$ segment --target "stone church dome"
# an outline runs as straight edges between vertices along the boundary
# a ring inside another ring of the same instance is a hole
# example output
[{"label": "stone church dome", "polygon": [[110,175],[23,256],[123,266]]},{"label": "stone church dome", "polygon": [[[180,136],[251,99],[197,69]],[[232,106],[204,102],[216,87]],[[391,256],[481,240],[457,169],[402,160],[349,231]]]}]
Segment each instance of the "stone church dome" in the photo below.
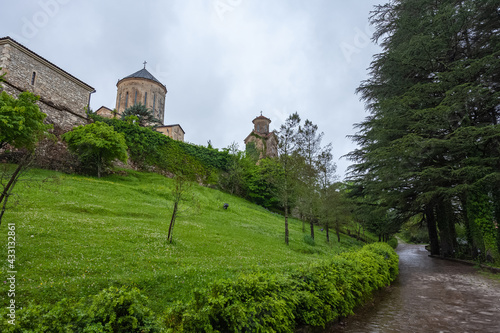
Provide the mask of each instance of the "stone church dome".
[{"label": "stone church dome", "polygon": [[147,70],[144,63],[144,68],[134,73],[123,78],[117,82],[117,90],[116,109],[119,115],[127,108],[136,104],[142,104],[153,111],[154,116],[164,123],[165,103],[167,88]]}]

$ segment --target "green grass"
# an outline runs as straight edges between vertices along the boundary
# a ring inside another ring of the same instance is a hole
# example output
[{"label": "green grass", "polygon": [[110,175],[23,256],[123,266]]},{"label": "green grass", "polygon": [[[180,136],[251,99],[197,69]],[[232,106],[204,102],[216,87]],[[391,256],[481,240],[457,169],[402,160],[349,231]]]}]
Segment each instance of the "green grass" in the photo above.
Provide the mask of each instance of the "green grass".
[{"label": "green grass", "polygon": [[[183,301],[190,299],[192,291],[220,278],[234,278],[241,273],[257,271],[285,272],[317,260],[327,259],[337,253],[360,247],[361,243],[344,236],[340,244],[332,239],[331,244],[326,243],[325,233],[316,228],[314,247],[305,242],[301,221],[290,219],[290,246],[284,245],[284,218],[261,207],[222,192],[195,184],[180,206],[183,212],[176,221],[173,245],[166,242],[168,228],[172,210],[171,191],[174,181],[156,174],[129,171],[99,179],[33,169],[16,188],[16,204],[13,199],[0,227],[2,259],[7,257],[7,223],[16,223],[16,306],[21,307],[31,301],[38,303],[53,303],[65,297],[78,297],[96,294],[104,288],[125,285],[138,287],[151,301],[151,308],[161,313],[166,305],[178,300]],[[0,264],[0,275],[7,276],[8,264],[5,258]],[[1,282],[0,293],[7,295],[8,287],[3,278]],[[8,303],[7,297],[2,297],[1,307]],[[228,210],[221,209],[224,203],[230,204]]]}]

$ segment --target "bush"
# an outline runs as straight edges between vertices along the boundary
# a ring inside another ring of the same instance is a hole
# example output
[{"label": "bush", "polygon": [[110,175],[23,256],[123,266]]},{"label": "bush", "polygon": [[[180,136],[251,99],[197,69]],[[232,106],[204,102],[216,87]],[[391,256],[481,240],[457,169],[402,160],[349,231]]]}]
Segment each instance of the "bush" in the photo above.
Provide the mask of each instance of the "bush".
[{"label": "bush", "polygon": [[344,316],[351,314],[355,306],[362,304],[371,296],[374,290],[384,287],[394,280],[398,274],[398,256],[390,246],[385,243],[374,243],[364,247],[360,251],[346,253],[336,256],[329,262],[317,263],[289,275],[275,275],[259,273],[243,276],[233,281],[227,280],[216,282],[207,289],[195,291],[193,300],[185,305],[179,304],[168,309],[164,319],[165,326],[176,332],[293,332],[298,326],[305,325],[321,327]]},{"label": "bush", "polygon": [[313,238],[309,235],[305,235],[303,239],[305,243],[311,246],[315,246],[315,242],[314,238]]},{"label": "bush", "polygon": [[230,159],[228,152],[221,152],[216,149],[198,146],[174,140],[167,136],[152,129],[138,126],[121,120],[104,118],[97,115],[91,115],[96,122],[104,122],[113,127],[115,131],[123,134],[129,149],[130,160],[140,169],[161,171],[176,174],[182,174],[188,178],[211,184],[216,182],[216,173],[226,170]]},{"label": "bush", "polygon": [[[64,299],[54,305],[32,305],[16,311],[16,325],[11,325],[4,320],[0,321],[0,331],[12,333],[23,332],[142,332],[160,332],[160,327],[155,318],[153,312],[145,305],[147,298],[141,295],[138,289],[116,288],[111,287],[90,298],[77,300]],[[7,318],[7,311],[1,309],[0,314],[3,319]]]},{"label": "bush", "polygon": [[398,241],[397,238],[393,237],[387,242],[393,249],[396,249],[398,245]]},{"label": "bush", "polygon": [[[118,288],[109,288],[92,297],[75,300],[64,299],[54,305],[32,305],[16,311],[16,326],[8,324],[6,320],[0,321],[0,331],[12,333],[23,332],[155,332],[163,331],[178,332],[294,332],[297,327],[305,325],[324,328],[327,324],[353,313],[353,309],[367,300],[375,290],[390,284],[398,274],[398,256],[390,246],[385,243],[375,243],[365,246],[357,252],[348,252],[336,256],[327,262],[314,263],[287,275],[281,274],[259,273],[243,275],[235,280],[221,280],[210,285],[207,289],[195,290],[191,301],[186,304],[179,303],[167,309],[160,322],[146,305],[147,299],[136,289]],[[7,318],[8,310],[5,306],[0,312],[1,318]]]},{"label": "bush", "polygon": [[112,127],[103,122],[96,122],[91,124],[79,126],[68,132],[62,135],[62,139],[68,143],[68,147],[71,152],[75,153],[83,164],[92,167],[97,174],[100,178],[102,170],[109,165],[112,161],[116,159],[126,162],[127,158],[127,147],[123,134],[115,132]]}]

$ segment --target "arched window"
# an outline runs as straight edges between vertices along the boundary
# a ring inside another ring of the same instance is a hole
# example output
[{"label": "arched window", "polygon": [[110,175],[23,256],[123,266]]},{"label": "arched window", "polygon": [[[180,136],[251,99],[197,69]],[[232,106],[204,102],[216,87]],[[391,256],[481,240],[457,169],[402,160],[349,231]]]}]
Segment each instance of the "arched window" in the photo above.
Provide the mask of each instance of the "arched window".
[{"label": "arched window", "polygon": [[145,92],[144,102],[144,106],[147,106],[147,92]]},{"label": "arched window", "polygon": [[137,99],[138,91],[136,90],[135,92],[134,105],[138,104],[137,103]]},{"label": "arched window", "polygon": [[34,70],[32,73],[31,85],[34,85],[35,83],[36,77],[36,73]]},{"label": "arched window", "polygon": [[130,93],[126,92],[125,103],[125,108],[128,108],[128,102],[129,94]]},{"label": "arched window", "polygon": [[156,95],[154,92],[153,99],[153,110],[155,110],[156,100]]}]

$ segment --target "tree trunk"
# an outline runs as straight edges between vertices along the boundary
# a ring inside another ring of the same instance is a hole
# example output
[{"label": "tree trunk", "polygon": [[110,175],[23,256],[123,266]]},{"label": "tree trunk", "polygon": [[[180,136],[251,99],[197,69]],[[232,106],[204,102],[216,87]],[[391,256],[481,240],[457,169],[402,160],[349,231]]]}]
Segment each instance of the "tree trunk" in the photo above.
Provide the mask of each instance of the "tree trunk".
[{"label": "tree trunk", "polygon": [[289,238],[288,221],[288,207],[289,206],[285,205],[285,244],[288,245],[289,245]]},{"label": "tree trunk", "polygon": [[338,242],[340,243],[341,240],[340,235],[340,229],[338,228],[336,228],[336,233]]},{"label": "tree trunk", "polygon": [[173,229],[176,217],[178,207],[178,203],[176,202],[174,202],[174,207],[170,223],[169,228],[167,240],[168,241],[171,243],[172,243],[173,235]]},{"label": "tree trunk", "polygon": [[23,163],[19,163],[18,167],[17,167],[6,186],[5,186],[3,191],[1,195],[0,196],[0,203],[4,202],[3,201],[8,195],[10,187],[14,185],[16,181],[17,177],[23,166]]},{"label": "tree trunk", "polygon": [[427,224],[428,231],[430,243],[431,253],[431,255],[440,255],[440,248],[436,222],[435,218],[434,209],[433,205],[430,204],[426,206],[425,211],[425,216]]},{"label": "tree trunk", "polygon": [[329,244],[330,241],[329,236],[329,228],[328,224],[325,225],[326,233],[326,240]]},{"label": "tree trunk", "polygon": [[311,235],[312,239],[314,239],[314,225],[311,219],[310,223]]},{"label": "tree trunk", "polygon": [[441,243],[441,255],[445,257],[452,257],[454,250],[454,227],[452,218],[450,210],[451,208],[449,202],[445,200],[441,200],[436,207],[436,214],[437,222],[439,229],[439,236]]},{"label": "tree trunk", "polygon": [[302,232],[305,233],[305,221],[304,217],[302,213],[300,213],[300,218],[302,222]]}]

